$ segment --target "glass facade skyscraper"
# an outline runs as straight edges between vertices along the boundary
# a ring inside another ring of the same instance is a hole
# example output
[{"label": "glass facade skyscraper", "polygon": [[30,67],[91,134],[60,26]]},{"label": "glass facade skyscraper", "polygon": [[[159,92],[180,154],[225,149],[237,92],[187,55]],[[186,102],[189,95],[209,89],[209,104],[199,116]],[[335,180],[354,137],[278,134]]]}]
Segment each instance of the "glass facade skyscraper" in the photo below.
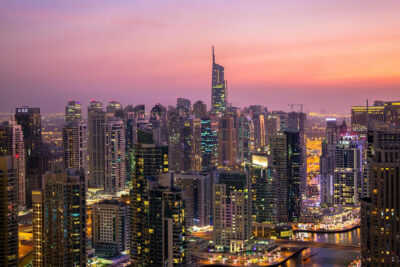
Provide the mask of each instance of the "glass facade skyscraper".
[{"label": "glass facade skyscraper", "polygon": [[214,46],[212,49],[213,62],[212,69],[212,104],[211,106],[212,110],[211,110],[213,114],[217,115],[221,115],[225,113],[227,106],[227,83],[225,79],[224,78],[224,67],[216,63],[215,61]]}]

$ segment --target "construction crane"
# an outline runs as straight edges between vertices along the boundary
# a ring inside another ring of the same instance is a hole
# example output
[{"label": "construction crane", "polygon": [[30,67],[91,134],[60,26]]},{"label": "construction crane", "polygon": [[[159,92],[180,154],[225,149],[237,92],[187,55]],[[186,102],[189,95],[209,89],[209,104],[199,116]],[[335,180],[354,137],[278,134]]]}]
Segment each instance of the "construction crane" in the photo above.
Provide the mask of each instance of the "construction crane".
[{"label": "construction crane", "polygon": [[291,106],[291,111],[293,111],[293,107],[295,106],[299,106],[300,107],[300,111],[303,112],[303,104],[289,104],[290,108]]}]

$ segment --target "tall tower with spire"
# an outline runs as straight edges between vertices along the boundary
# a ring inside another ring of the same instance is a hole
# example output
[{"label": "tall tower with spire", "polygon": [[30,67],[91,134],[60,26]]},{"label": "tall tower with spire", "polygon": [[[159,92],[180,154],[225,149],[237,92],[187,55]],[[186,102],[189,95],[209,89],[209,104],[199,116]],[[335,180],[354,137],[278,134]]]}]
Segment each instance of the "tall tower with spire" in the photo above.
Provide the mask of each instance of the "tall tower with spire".
[{"label": "tall tower with spire", "polygon": [[211,105],[212,113],[218,116],[220,116],[224,114],[226,110],[227,104],[227,82],[224,78],[224,67],[216,63],[215,60],[214,46],[212,46],[212,55],[213,59],[212,70],[212,90]]}]

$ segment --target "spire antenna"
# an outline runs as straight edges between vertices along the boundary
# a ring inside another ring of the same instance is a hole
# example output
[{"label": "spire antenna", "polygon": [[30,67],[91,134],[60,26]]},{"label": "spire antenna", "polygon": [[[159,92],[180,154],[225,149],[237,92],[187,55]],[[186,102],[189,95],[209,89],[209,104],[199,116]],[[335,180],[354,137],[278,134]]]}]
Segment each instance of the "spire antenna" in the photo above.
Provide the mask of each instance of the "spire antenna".
[{"label": "spire antenna", "polygon": [[214,46],[212,46],[212,51],[213,63],[215,63],[215,59]]}]

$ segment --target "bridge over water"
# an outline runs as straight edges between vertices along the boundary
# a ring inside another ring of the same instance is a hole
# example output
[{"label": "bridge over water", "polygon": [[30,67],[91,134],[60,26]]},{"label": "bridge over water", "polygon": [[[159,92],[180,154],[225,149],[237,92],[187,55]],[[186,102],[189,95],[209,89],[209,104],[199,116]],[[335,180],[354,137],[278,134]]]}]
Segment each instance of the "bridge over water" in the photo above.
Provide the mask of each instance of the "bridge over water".
[{"label": "bridge over water", "polygon": [[344,250],[356,252],[360,252],[361,251],[361,247],[356,245],[351,245],[339,244],[324,242],[304,241],[291,240],[279,239],[275,239],[275,244],[282,247],[302,247],[323,248],[327,248],[331,249]]}]

